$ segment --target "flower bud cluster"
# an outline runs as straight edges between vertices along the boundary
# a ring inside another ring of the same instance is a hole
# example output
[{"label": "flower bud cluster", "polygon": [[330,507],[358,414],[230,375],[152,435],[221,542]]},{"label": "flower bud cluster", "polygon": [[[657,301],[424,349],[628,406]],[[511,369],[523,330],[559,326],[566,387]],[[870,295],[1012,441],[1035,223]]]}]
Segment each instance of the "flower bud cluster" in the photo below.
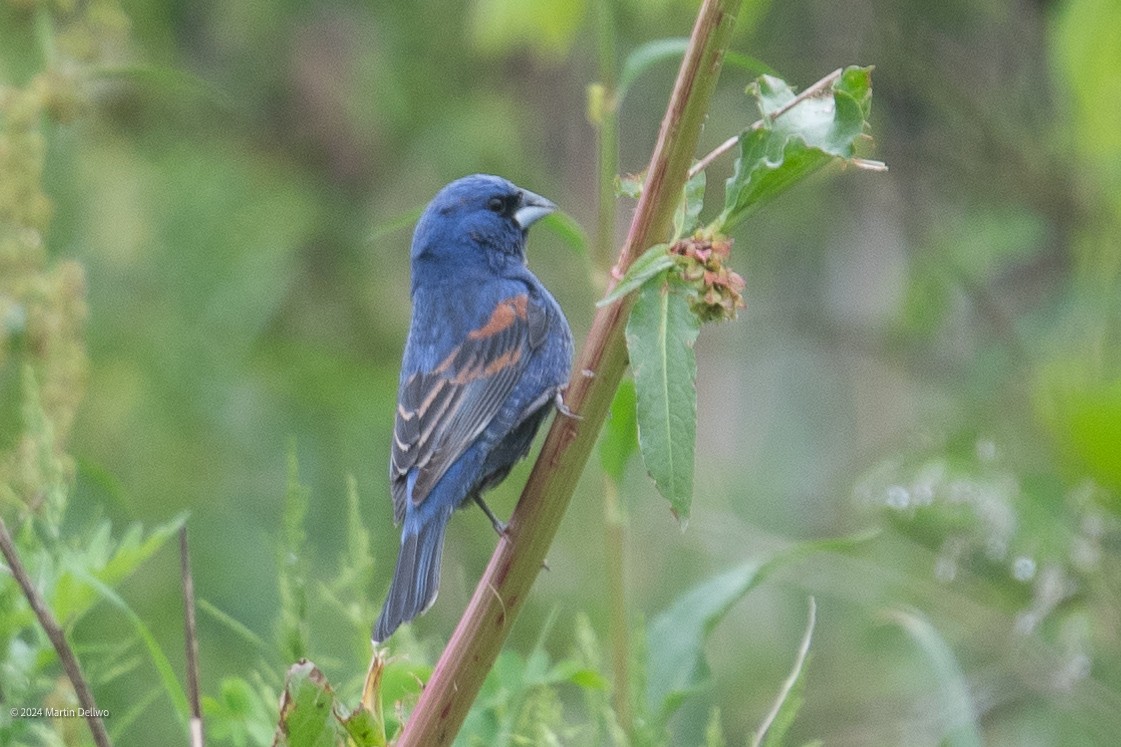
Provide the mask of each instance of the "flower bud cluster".
[{"label": "flower bud cluster", "polygon": [[702,322],[735,319],[738,309],[745,307],[742,292],[746,283],[739,274],[729,269],[725,263],[730,257],[732,242],[731,238],[721,236],[709,237],[698,234],[678,241],[668,251],[678,259],[680,276],[694,291],[690,306]]}]

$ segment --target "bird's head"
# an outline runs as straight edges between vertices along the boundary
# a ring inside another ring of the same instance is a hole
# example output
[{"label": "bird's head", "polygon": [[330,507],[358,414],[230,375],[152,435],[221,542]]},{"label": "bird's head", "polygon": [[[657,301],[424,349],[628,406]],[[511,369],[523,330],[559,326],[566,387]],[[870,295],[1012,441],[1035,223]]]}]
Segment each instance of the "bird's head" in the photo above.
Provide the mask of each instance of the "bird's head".
[{"label": "bird's head", "polygon": [[552,202],[497,176],[477,174],[453,181],[438,192],[426,208],[417,224],[412,245],[414,272],[421,270],[421,264],[445,271],[453,267],[464,268],[476,267],[497,270],[511,263],[524,264],[525,231],[535,222],[557,208]]}]

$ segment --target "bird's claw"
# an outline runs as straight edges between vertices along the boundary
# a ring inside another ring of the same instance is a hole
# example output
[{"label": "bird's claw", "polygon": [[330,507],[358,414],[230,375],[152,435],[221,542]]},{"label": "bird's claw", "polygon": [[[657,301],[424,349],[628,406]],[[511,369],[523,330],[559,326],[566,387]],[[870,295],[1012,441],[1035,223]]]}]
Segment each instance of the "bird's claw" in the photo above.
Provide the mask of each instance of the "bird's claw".
[{"label": "bird's claw", "polygon": [[571,419],[578,420],[582,420],[583,417],[570,409],[564,401],[562,391],[558,391],[555,397],[555,405],[558,411],[563,415]]}]

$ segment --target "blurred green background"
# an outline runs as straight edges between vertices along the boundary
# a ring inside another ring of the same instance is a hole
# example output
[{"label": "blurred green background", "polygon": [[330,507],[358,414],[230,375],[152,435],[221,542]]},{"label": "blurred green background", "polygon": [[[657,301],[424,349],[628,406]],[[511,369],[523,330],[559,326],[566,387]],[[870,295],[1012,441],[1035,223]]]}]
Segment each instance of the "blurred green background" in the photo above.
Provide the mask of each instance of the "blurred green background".
[{"label": "blurred green background", "polygon": [[[843,64],[875,64],[872,157],[888,162],[888,174],[832,169],[763,211],[738,231],[732,264],[748,281],[740,320],[703,329],[698,345],[698,465],[693,517],[683,533],[636,461],[623,488],[628,525],[627,586],[632,616],[648,620],[697,582],[791,542],[881,527],[856,553],[814,556],[786,567],[732,610],[709,640],[713,681],[673,721],[673,744],[696,744],[715,704],[730,744],[741,744],[761,720],[791,664],[804,623],[807,594],[817,597],[818,622],[802,711],[791,742],[822,738],[828,745],[941,744],[946,732],[945,677],[888,609],[928,621],[952,650],[987,745],[1107,745],[1121,732],[1121,40],[1121,3],[1109,0],[794,3],[746,2],[733,44],[802,88]],[[67,521],[78,530],[102,517],[154,526],[188,509],[197,595],[266,639],[274,634],[287,455],[292,443],[309,497],[306,561],[311,588],[333,579],[345,541],[347,476],[354,477],[376,567],[360,611],[374,613],[387,585],[398,545],[387,487],[387,459],[398,366],[409,314],[407,257],[413,217],[441,185],[468,172],[495,172],[554,200],[593,235],[596,216],[596,135],[585,117],[585,87],[598,79],[594,4],[577,0],[246,3],[91,0],[57,12],[58,55],[78,72],[74,122],[45,124],[43,187],[53,206],[45,243],[50,260],[76,259],[86,271],[88,379],[69,441],[77,477]],[[606,639],[602,476],[592,460],[510,645],[527,651],[552,613],[546,648],[565,656],[578,609]],[[482,513],[469,510],[451,522],[439,603],[412,626],[407,645],[434,658],[450,634],[496,541]],[[604,262],[545,226],[530,237],[529,263],[560,300],[580,341],[605,284]],[[182,672],[181,595],[175,554],[166,547],[119,588]],[[676,69],[669,61],[638,80],[620,113],[622,171],[644,168]],[[0,3],[0,83],[18,89],[47,65],[36,2]],[[614,5],[619,59],[644,41],[688,34],[698,3],[627,0]],[[253,668],[261,656],[213,615],[199,616],[203,692]],[[334,682],[363,674],[338,609],[312,608],[310,631],[317,662]],[[705,152],[755,119],[743,69],[726,69],[701,141]],[[180,743],[182,732],[165,700],[155,700],[119,744]],[[157,681],[147,661],[99,690],[99,704],[121,714]],[[103,640],[124,627],[120,611],[103,603],[72,632],[76,642]],[[508,516],[529,467],[521,466],[490,504]],[[717,211],[728,158],[710,169],[708,211]],[[5,394],[13,391],[12,360],[0,359]],[[634,203],[621,201],[619,237]]]}]

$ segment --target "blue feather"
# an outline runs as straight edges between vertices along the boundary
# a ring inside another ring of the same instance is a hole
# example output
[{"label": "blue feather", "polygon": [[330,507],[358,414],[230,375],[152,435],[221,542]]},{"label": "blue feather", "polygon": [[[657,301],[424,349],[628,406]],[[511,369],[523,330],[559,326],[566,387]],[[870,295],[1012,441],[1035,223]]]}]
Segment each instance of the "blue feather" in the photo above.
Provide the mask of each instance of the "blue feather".
[{"label": "blue feather", "polygon": [[413,312],[402,364],[390,473],[396,520],[402,523],[401,545],[392,582],[372,636],[375,642],[385,641],[399,625],[424,612],[437,599],[445,527],[453,512],[505,478],[513,464],[525,456],[539,427],[551,411],[554,398],[568,380],[572,355],[571,331],[558,304],[525,264],[525,236],[530,224],[556,207],[549,202],[498,177],[476,174],[451,183],[438,193],[419,219],[411,250]]}]

